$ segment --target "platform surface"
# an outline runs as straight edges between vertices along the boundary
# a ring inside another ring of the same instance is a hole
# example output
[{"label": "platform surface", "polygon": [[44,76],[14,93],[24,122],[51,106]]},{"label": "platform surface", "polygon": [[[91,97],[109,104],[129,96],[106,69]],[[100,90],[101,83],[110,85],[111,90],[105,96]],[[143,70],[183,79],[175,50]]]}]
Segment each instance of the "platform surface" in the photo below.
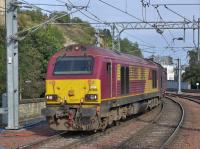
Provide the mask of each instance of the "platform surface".
[{"label": "platform surface", "polygon": [[27,144],[44,139],[45,139],[51,136],[56,134],[57,132],[49,128],[48,124],[46,122],[42,122],[42,123],[29,127],[17,130],[10,130],[0,129],[0,149],[7,149],[14,148]]}]

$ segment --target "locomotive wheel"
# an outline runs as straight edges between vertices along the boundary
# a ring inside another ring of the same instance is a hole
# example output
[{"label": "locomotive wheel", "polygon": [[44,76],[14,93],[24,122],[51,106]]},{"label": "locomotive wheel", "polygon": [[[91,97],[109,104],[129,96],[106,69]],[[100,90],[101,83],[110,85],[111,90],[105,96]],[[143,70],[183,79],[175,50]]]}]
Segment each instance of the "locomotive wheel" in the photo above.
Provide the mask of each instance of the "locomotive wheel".
[{"label": "locomotive wheel", "polygon": [[120,125],[120,121],[118,120],[116,121],[114,121],[114,125],[116,126]]},{"label": "locomotive wheel", "polygon": [[97,130],[99,127],[99,122],[97,117],[96,116],[92,118],[91,119],[91,127],[90,125],[91,129]]},{"label": "locomotive wheel", "polygon": [[102,118],[100,126],[100,128],[103,132],[104,131],[108,125],[108,118]]}]

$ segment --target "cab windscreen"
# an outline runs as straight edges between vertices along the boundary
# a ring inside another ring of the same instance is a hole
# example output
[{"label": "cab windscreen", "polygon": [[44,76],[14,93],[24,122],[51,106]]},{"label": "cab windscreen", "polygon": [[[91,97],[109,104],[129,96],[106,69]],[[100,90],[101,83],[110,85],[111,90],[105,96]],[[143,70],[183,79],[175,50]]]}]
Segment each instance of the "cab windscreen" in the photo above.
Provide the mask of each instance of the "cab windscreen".
[{"label": "cab windscreen", "polygon": [[93,58],[91,57],[59,57],[56,62],[55,65],[53,74],[56,75],[62,75],[79,74],[91,74],[92,72],[93,62]]}]

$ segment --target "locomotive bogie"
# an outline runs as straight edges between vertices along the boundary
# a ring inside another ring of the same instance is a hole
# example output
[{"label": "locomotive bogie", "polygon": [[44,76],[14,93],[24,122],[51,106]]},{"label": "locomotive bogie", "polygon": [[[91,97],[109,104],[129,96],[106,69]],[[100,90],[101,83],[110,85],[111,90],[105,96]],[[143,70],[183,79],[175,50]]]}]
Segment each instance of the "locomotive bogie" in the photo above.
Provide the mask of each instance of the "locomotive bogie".
[{"label": "locomotive bogie", "polygon": [[47,117],[47,119],[49,122],[50,127],[55,130],[59,130],[80,131],[91,131],[102,130],[106,128],[107,126],[111,125],[115,122],[125,119],[129,116],[140,113],[144,112],[148,109],[151,109],[157,106],[160,102],[158,98],[153,98],[155,99],[141,101],[126,105],[113,108],[112,108],[105,114],[98,113],[97,109],[99,109],[97,107],[89,108],[77,108],[65,106],[54,108],[56,107],[49,107],[47,111],[43,111],[43,112]]}]

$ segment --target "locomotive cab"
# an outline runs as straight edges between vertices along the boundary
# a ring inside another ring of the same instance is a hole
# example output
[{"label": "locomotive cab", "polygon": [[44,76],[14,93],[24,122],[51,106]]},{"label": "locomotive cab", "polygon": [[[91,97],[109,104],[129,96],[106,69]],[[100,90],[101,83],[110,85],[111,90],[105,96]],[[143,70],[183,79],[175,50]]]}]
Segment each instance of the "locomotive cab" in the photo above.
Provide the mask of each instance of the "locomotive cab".
[{"label": "locomotive cab", "polygon": [[88,53],[85,47],[78,45],[72,45],[55,54],[50,60],[48,66],[46,81],[46,92],[47,108],[43,109],[42,113],[46,116],[51,128],[58,130],[89,130],[98,129],[99,125],[90,125],[95,120],[93,119],[99,111],[99,105],[101,102],[101,83],[99,74],[101,70],[101,62],[99,57],[95,57],[92,53]]},{"label": "locomotive cab", "polygon": [[100,103],[101,95],[100,81],[98,78],[97,72],[96,71],[96,67],[97,63],[95,61],[94,57],[90,55],[87,55],[80,50],[80,51],[76,49],[76,51],[68,51],[67,54],[55,57],[52,58],[52,62],[50,62],[46,82],[46,94],[47,104],[79,104],[77,105],[84,104],[92,104],[92,103],[96,104]]}]

